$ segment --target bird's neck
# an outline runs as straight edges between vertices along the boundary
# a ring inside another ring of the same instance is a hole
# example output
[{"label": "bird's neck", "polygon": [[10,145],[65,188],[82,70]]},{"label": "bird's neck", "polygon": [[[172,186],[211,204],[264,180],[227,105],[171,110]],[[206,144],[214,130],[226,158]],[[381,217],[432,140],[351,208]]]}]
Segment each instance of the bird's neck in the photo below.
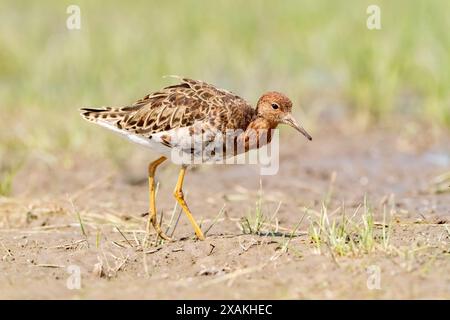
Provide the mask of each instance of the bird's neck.
[{"label": "bird's neck", "polygon": [[249,124],[247,128],[248,131],[250,129],[255,130],[266,130],[273,129],[277,128],[278,122],[260,116],[256,116]]},{"label": "bird's neck", "polygon": [[250,122],[245,131],[240,134],[238,138],[239,143],[242,143],[246,151],[259,148],[271,142],[273,132],[271,131],[277,127],[278,123],[262,117],[257,116]]}]

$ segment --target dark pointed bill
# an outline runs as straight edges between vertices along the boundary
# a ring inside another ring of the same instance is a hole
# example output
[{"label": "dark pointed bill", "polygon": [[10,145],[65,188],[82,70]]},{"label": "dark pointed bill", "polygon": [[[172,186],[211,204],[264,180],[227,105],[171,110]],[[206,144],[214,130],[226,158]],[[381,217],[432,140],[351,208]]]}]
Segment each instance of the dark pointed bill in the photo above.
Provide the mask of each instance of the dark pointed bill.
[{"label": "dark pointed bill", "polygon": [[311,141],[312,139],[312,138],[304,128],[298,124],[294,117],[290,114],[286,115],[282,121],[282,123],[286,124],[292,127],[304,135],[307,139]]}]

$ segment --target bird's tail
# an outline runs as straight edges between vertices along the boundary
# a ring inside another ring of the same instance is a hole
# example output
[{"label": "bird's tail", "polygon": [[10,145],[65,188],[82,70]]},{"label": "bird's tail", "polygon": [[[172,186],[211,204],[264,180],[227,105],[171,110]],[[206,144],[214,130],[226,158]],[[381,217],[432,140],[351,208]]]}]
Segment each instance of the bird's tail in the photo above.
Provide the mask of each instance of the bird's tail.
[{"label": "bird's tail", "polygon": [[81,116],[85,119],[92,122],[96,122],[99,120],[111,121],[112,120],[117,120],[123,117],[125,113],[125,111],[121,108],[105,107],[101,107],[103,108],[81,108],[80,111]]},{"label": "bird's tail", "polygon": [[80,113],[82,117],[89,121],[95,121],[99,118],[102,118],[109,110],[108,108],[104,107],[100,108],[82,108],[80,109]]}]

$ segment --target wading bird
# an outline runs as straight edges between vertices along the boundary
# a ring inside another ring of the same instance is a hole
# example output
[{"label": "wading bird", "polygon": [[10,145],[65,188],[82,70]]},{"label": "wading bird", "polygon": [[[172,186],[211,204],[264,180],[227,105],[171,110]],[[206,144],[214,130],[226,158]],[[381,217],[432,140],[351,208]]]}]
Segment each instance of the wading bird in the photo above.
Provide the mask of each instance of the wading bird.
[{"label": "wading bird", "polygon": [[[195,158],[203,155],[198,151],[214,140],[218,133],[225,136],[219,155],[214,152],[210,153],[209,160],[235,156],[249,150],[258,148],[265,144],[270,143],[272,130],[276,129],[279,124],[286,124],[294,128],[311,141],[311,136],[299,125],[291,114],[292,104],[290,99],[278,92],[268,92],[262,95],[254,108],[242,98],[232,93],[201,81],[181,77],[181,82],[147,95],[133,104],[122,107],[82,108],[80,113],[85,119],[122,134],[132,141],[150,148],[162,156],[148,165],[149,197],[149,216],[147,224],[147,234],[152,225],[160,237],[166,240],[172,240],[162,231],[157,219],[155,192],[155,174],[157,167],[173,154],[174,148]],[[184,198],[182,188],[186,170],[191,162],[187,161],[182,163],[174,192],[174,196],[189,219],[198,238],[204,240],[204,235],[191,213]]]}]

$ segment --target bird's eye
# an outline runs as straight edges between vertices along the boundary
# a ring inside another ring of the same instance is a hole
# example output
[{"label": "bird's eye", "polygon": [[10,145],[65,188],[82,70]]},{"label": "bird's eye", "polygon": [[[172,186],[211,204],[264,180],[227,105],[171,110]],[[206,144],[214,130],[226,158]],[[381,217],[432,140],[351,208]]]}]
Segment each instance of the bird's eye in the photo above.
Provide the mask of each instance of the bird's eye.
[{"label": "bird's eye", "polygon": [[272,103],[271,105],[273,109],[278,109],[279,107],[279,105],[275,103]]}]

